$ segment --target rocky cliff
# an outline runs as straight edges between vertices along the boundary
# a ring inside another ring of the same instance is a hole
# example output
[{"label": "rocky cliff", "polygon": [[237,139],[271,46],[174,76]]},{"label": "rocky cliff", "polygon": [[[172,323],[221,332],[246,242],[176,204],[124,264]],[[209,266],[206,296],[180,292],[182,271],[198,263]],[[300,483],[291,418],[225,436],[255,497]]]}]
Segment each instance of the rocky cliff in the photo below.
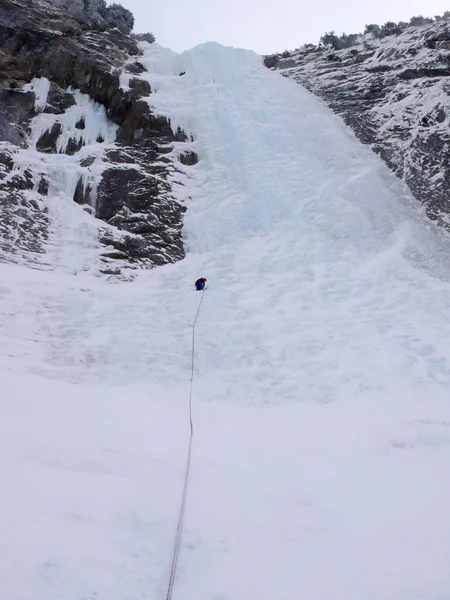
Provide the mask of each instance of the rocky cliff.
[{"label": "rocky cliff", "polygon": [[[173,144],[187,139],[182,131],[172,131],[168,120],[153,115],[146,99],[151,93],[148,83],[139,77],[145,68],[139,61],[140,51],[135,41],[117,29],[102,31],[93,23],[76,19],[47,0],[0,0],[0,257],[4,260],[26,260],[45,266],[56,235],[70,237],[70,232],[57,229],[58,215],[70,208],[92,234],[89,242],[98,248],[98,269],[105,273],[119,273],[124,267],[153,266],[175,261],[183,258],[182,221],[185,208],[173,195],[173,176],[183,161],[173,150]],[[195,156],[189,152],[190,162],[195,162]]]},{"label": "rocky cliff", "polygon": [[311,46],[265,58],[266,65],[297,81],[324,100],[332,110],[339,114],[362,142],[371,146],[385,161],[398,177],[404,180],[418,200],[424,203],[429,217],[450,227],[450,78],[450,22],[443,20],[418,27],[409,27],[401,34],[378,39],[370,35],[360,36],[357,45],[337,51],[325,46]]}]

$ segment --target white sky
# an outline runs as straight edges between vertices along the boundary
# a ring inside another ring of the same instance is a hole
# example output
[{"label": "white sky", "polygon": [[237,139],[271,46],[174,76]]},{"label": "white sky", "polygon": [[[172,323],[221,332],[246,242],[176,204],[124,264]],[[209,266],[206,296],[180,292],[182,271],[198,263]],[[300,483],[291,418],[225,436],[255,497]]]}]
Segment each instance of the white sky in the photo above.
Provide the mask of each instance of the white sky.
[{"label": "white sky", "polygon": [[415,15],[434,16],[450,9],[449,3],[445,0],[380,0],[375,1],[345,0],[339,2],[328,0],[311,0],[304,2],[296,0],[185,0],[114,0],[132,11],[135,17],[135,32],[153,31],[159,44],[179,52],[206,41],[216,41],[225,45],[252,49],[261,54],[266,54],[295,48],[306,42],[317,43],[321,35],[327,31],[333,30],[337,33],[357,33],[363,31],[365,24],[392,21],[406,20]]}]

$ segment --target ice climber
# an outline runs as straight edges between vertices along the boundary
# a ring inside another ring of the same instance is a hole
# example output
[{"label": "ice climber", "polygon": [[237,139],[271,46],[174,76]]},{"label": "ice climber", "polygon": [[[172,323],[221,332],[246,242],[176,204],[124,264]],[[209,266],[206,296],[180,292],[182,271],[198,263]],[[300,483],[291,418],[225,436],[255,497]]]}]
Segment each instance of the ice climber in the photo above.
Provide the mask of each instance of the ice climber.
[{"label": "ice climber", "polygon": [[195,283],[195,286],[197,291],[201,291],[205,289],[205,284],[206,286],[207,279],[202,277],[203,278],[199,278]]}]

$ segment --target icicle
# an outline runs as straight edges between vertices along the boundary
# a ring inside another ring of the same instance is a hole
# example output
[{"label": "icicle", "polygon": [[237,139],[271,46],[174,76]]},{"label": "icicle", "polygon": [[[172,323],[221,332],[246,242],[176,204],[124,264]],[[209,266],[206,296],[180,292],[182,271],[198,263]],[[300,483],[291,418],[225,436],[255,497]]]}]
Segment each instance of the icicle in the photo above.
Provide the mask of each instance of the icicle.
[{"label": "icicle", "polygon": [[[49,182],[48,195],[54,197],[59,195],[73,199],[80,179],[84,195],[86,188],[90,187],[90,198],[95,211],[97,189],[100,182],[105,165],[103,157],[106,148],[115,142],[118,126],[108,120],[104,106],[93,101],[89,96],[69,87],[67,92],[72,94],[76,103],[60,115],[41,113],[32,119],[30,138],[31,147],[16,155],[16,170],[28,168],[36,175],[34,182],[36,190],[43,173]],[[36,94],[37,102],[41,108],[44,108],[51,82],[43,78],[34,80],[25,87]],[[55,138],[49,142],[56,152],[40,152],[37,147],[38,143],[47,132],[51,132],[57,124]]]},{"label": "icicle", "polygon": [[51,85],[50,81],[46,78],[34,78],[31,82],[23,87],[23,91],[27,92],[32,91],[35,95],[35,111],[42,111],[45,107],[47,102],[48,94],[50,90]]}]

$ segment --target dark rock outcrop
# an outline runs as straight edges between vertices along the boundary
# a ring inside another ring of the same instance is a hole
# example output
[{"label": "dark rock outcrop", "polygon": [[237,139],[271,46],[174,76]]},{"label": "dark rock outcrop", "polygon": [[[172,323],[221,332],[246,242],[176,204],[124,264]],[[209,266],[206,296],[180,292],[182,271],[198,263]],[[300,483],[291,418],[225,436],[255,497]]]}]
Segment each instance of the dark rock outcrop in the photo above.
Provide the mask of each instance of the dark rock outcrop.
[{"label": "dark rock outcrop", "polygon": [[[107,246],[101,256],[102,271],[116,271],[124,266],[155,266],[184,258],[182,231],[184,207],[174,199],[169,178],[175,169],[170,160],[160,160],[170,149],[173,142],[187,139],[182,131],[173,132],[168,121],[153,114],[144,98],[151,93],[149,84],[139,77],[145,70],[139,59],[140,52],[135,40],[116,29],[102,31],[91,23],[80,21],[47,0],[0,0],[0,215],[3,257],[19,252],[45,252],[51,218],[45,207],[45,195],[53,193],[59,177],[54,175],[59,163],[52,163],[52,156],[62,152],[73,159],[75,183],[63,193],[71,193],[71,199],[105,222],[105,228],[99,228],[99,241]],[[87,95],[97,111],[104,110],[105,128],[115,133],[115,139],[106,140],[102,132],[91,142],[92,153],[87,152],[86,140],[89,135],[84,114],[70,126],[68,116],[71,110],[81,110],[79,93]],[[29,217],[21,223],[29,222],[25,234],[19,227],[18,211],[28,211]],[[41,162],[27,159],[27,148],[42,154]],[[131,78],[125,89],[120,78],[125,72]],[[49,85],[41,99],[39,86]]]},{"label": "dark rock outcrop", "polygon": [[362,142],[371,146],[385,161],[398,177],[404,180],[418,200],[424,204],[429,216],[445,226],[450,225],[450,82],[450,21],[438,21],[419,27],[409,27],[399,35],[376,39],[370,35],[362,36],[356,46],[342,50],[334,50],[321,46],[306,47],[291,53],[288,57],[273,55],[265,59],[265,65],[300,83],[324,100],[333,111],[339,114]]},{"label": "dark rock outcrop", "polygon": [[[14,169],[14,154],[11,148],[12,144],[4,143],[0,149],[0,260],[5,260],[16,262],[24,260],[28,263],[40,263],[45,250],[45,246],[48,236],[48,230],[49,222],[47,208],[30,190],[33,186],[31,173],[26,170]],[[40,189],[44,193],[44,186]]]}]

